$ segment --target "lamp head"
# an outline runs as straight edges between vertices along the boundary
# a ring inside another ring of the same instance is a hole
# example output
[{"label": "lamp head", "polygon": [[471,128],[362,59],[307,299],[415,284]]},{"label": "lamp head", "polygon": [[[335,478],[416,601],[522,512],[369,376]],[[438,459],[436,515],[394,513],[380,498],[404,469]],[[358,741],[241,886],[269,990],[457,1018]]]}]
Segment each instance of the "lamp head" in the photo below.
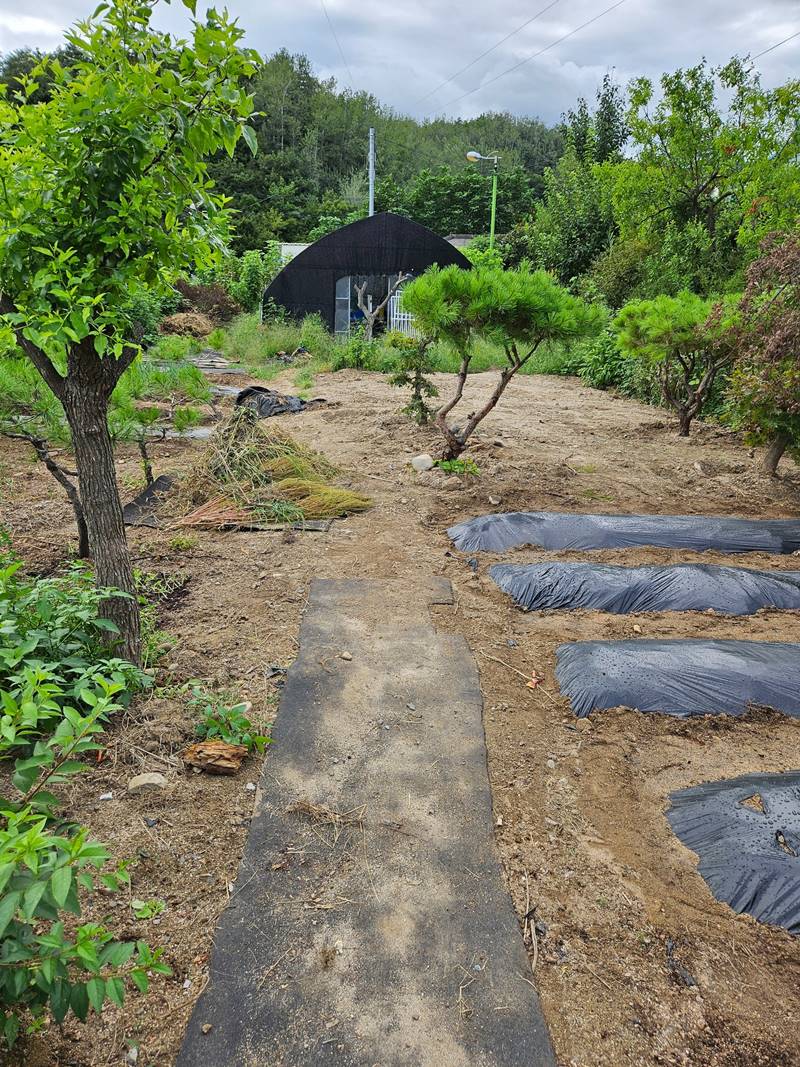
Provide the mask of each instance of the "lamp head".
[{"label": "lamp head", "polygon": [[467,160],[473,163],[480,161],[483,157],[480,153],[474,150],[471,150],[466,153]]}]

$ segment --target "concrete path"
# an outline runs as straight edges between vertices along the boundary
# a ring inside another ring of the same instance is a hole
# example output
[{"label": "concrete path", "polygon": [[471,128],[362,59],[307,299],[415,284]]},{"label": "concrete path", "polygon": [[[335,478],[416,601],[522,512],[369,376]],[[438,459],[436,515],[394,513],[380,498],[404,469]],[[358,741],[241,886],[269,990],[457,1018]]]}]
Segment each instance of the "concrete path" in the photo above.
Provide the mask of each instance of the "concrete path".
[{"label": "concrete path", "polygon": [[389,581],[314,581],[301,633],[299,657],[291,668],[260,787],[260,798],[232,901],[219,923],[208,984],[191,1019],[177,1067],[455,1067],[553,1067],[555,1061],[530,976],[530,968],[495,850],[482,721],[482,701],[475,664],[464,639],[436,633],[430,619],[430,605],[453,603],[450,583],[434,578],[414,584]]}]

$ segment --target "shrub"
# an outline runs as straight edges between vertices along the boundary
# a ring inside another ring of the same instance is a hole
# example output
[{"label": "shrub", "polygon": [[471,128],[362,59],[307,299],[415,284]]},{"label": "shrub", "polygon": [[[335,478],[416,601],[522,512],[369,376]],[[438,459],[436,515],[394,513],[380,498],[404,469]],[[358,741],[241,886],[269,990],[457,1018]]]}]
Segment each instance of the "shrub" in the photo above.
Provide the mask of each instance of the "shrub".
[{"label": "shrub", "polygon": [[145,943],[120,942],[101,924],[65,922],[67,916],[81,917],[83,899],[101,889],[113,891],[130,880],[124,865],[102,873],[110,857],[104,846],[90,840],[86,829],[55,821],[60,800],[50,790],[87,769],[81,759],[100,750],[98,740],[105,725],[149,679],[135,665],[108,657],[107,642],[117,629],[101,616],[102,602],[119,592],[95,588],[87,571],[76,568],[56,579],[23,578],[19,562],[7,563],[0,572],[0,700],[2,704],[0,760],[15,760],[10,794],[0,798],[0,1014],[3,1042],[13,1046],[26,1022],[35,1027],[48,1010],[59,1024],[70,1011],[84,1021],[90,1009],[100,1013],[106,1000],[122,1005],[128,980],[145,992],[149,973],[169,974],[169,970]]},{"label": "shrub", "polygon": [[688,436],[691,422],[704,408],[720,373],[732,363],[735,349],[730,333],[731,313],[721,303],[715,306],[692,293],[683,290],[677,297],[661,296],[649,301],[636,301],[625,306],[615,320],[619,345],[624,354],[643,361],[658,377],[665,403],[679,414],[679,436]]},{"label": "shrub", "polygon": [[197,736],[207,739],[219,739],[229,744],[242,745],[249,751],[256,750],[261,753],[271,740],[267,735],[259,734],[247,716],[249,705],[244,702],[229,706],[216,697],[195,687],[190,704],[200,710],[201,718],[195,729]]},{"label": "shrub", "polygon": [[438,391],[429,376],[435,369],[430,352],[430,342],[400,334],[391,334],[386,337],[391,348],[397,349],[396,368],[388,380],[392,386],[411,389],[411,397],[408,403],[402,410],[420,425],[428,423],[433,413],[425,400],[438,396]]},{"label": "shrub", "polygon": [[193,283],[181,278],[176,284],[175,288],[182,298],[182,310],[187,311],[193,311],[205,316],[215,324],[223,323],[231,320],[242,308],[229,292],[219,283],[213,282],[208,284],[200,283]]}]

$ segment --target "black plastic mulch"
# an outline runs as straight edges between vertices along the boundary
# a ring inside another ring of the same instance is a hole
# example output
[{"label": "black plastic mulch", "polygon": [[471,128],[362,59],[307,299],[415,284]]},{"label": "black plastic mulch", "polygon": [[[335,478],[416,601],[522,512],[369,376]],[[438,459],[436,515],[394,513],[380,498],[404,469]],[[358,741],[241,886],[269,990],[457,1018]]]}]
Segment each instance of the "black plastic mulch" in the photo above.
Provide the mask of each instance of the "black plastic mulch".
[{"label": "black plastic mulch", "polygon": [[748,913],[760,921],[784,927],[794,934],[800,934],[800,771],[782,774],[751,775],[699,785],[673,793],[667,816],[674,831],[681,841],[698,856],[700,873],[717,899],[725,902],[738,913]]}]

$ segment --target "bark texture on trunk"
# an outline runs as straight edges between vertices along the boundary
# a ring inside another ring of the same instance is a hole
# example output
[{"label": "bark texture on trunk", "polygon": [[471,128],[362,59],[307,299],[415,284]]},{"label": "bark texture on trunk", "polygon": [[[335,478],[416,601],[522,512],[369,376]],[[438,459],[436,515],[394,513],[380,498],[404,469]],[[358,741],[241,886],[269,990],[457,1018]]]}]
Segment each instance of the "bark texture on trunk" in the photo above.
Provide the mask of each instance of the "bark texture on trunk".
[{"label": "bark texture on trunk", "polygon": [[107,421],[108,391],[104,383],[88,381],[81,377],[69,379],[61,399],[70,427],[78,471],[80,492],[95,568],[96,582],[99,587],[113,587],[128,595],[124,597],[115,597],[105,602],[105,614],[120,630],[120,655],[135,662],[139,661],[141,649],[139,615],[133,575],[116,478],[113,447]]},{"label": "bark texture on trunk", "polygon": [[769,444],[762,463],[762,471],[767,475],[773,477],[777,476],[777,471],[778,465],[781,459],[791,442],[790,435],[782,431],[778,431],[772,439]]}]

